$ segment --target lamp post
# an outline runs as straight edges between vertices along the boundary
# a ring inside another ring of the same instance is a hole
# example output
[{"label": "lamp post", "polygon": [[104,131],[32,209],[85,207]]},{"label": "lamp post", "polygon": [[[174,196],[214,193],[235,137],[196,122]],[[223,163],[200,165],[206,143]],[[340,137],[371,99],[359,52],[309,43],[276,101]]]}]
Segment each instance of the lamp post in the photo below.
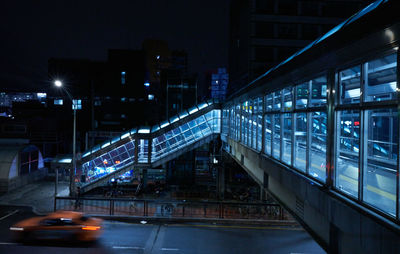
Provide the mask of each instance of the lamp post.
[{"label": "lamp post", "polygon": [[[73,120],[73,147],[72,164],[72,168],[70,171],[70,183],[69,187],[70,195],[71,196],[75,193],[74,184],[74,175],[76,175],[76,115],[77,105],[75,105],[74,101],[70,93],[65,89],[62,90],[64,90],[71,101],[72,102],[73,114],[74,119]],[[57,87],[63,88],[63,83],[59,80],[55,80],[53,84]]]}]

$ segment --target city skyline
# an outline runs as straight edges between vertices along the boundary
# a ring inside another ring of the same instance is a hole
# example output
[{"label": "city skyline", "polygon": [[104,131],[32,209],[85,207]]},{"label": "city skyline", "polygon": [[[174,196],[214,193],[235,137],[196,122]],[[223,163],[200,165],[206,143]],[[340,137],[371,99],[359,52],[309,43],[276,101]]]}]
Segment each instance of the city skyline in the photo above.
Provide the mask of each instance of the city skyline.
[{"label": "city skyline", "polygon": [[228,54],[226,45],[228,41],[228,0],[215,2],[211,1],[202,2],[170,1],[166,2],[156,1],[137,2],[125,1],[114,3],[102,1],[90,1],[80,2],[60,1],[54,2],[46,0],[38,3],[23,1],[23,9],[21,3],[7,2],[1,12],[0,23],[0,33],[8,39],[0,41],[0,47],[2,52],[0,81],[3,86],[12,86],[24,88],[36,89],[47,82],[47,62],[50,57],[65,58],[79,58],[104,61],[107,55],[107,49],[140,49],[143,41],[150,38],[165,40],[172,49],[187,50],[189,59],[189,72],[201,72],[227,65]]}]

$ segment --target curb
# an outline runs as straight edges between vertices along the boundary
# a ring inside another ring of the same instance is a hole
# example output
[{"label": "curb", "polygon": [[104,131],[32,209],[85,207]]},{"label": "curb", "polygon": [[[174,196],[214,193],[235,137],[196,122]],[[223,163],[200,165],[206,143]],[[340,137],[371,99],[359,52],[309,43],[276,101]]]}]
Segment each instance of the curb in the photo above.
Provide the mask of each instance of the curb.
[{"label": "curb", "polygon": [[261,225],[266,226],[266,225],[300,227],[300,226],[296,221],[292,220],[258,220],[236,219],[200,218],[180,218],[158,217],[153,217],[131,216],[126,216],[104,215],[95,215],[94,213],[93,217],[101,218],[105,220],[111,220],[132,223],[141,223],[141,221],[145,221],[148,223],[163,223],[167,224],[180,223],[191,223],[195,222],[206,223],[230,224],[239,225]]}]

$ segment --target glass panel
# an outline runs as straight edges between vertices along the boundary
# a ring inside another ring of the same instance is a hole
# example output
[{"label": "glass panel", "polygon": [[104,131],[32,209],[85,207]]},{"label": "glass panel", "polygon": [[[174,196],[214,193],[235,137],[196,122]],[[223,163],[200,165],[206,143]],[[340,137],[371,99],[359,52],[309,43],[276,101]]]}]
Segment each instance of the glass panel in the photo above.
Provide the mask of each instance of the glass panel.
[{"label": "glass panel", "polygon": [[[118,160],[118,154],[115,148],[114,150],[109,153],[110,154],[105,154],[101,156],[101,160],[103,165],[102,166],[104,165],[108,167],[108,166],[112,166],[113,164],[113,159],[116,158],[114,159]],[[114,153],[111,153],[112,152]]]},{"label": "glass panel", "polygon": [[292,93],[292,89],[291,87],[289,88],[285,88],[283,91],[283,96],[284,100],[283,107],[284,105],[283,110],[286,111],[291,111],[292,109],[292,102],[293,98]]},{"label": "glass panel", "polygon": [[249,105],[248,101],[247,101],[243,103],[242,106],[242,111],[246,112],[250,112],[249,111],[248,103]]},{"label": "glass panel", "polygon": [[366,85],[366,101],[375,101],[392,100],[396,99],[396,87],[397,85],[396,78],[397,54],[393,54],[388,56],[372,61],[366,63],[367,72],[368,76],[368,81]]},{"label": "glass panel", "polygon": [[245,121],[246,123],[245,118],[244,116],[241,116],[241,143],[245,144]]},{"label": "glass panel", "polygon": [[295,134],[294,139],[295,137],[294,144],[294,167],[304,172],[306,172],[307,144],[307,114],[305,113],[297,113],[295,116],[296,127]]},{"label": "glass panel", "polygon": [[215,118],[213,122],[213,132],[216,133],[220,133],[221,126],[219,125],[221,125],[220,122],[220,118]]},{"label": "glass panel", "polygon": [[355,197],[358,197],[358,186],[359,178],[358,174],[359,170],[360,126],[360,111],[342,111],[337,113],[337,134],[335,166],[335,186],[340,190]]},{"label": "glass panel", "polygon": [[214,115],[213,128],[213,132],[216,133],[220,133],[221,129],[221,110],[214,110],[212,111]]},{"label": "glass panel", "polygon": [[138,162],[141,163],[148,163],[148,140],[146,139],[141,139],[139,140],[138,155]]},{"label": "glass panel", "polygon": [[170,137],[172,138],[168,139],[167,144],[168,142],[169,149],[173,149],[178,144],[176,139],[174,137]]},{"label": "glass panel", "polygon": [[360,66],[354,66],[354,67],[344,70],[340,72],[340,103],[343,104],[356,103],[360,102],[360,76],[361,78],[360,71],[361,71]]},{"label": "glass panel", "polygon": [[280,143],[281,139],[280,130],[280,114],[274,114],[274,120],[273,125],[274,123],[273,134],[273,149],[272,154],[274,158],[280,159]]},{"label": "glass panel", "polygon": [[266,99],[265,97],[266,103],[265,103],[266,105],[266,109],[265,109],[268,113],[268,111],[272,111],[273,105],[273,94],[270,94],[266,95]]},{"label": "glass panel", "polygon": [[240,128],[241,117],[239,113],[236,114],[236,121],[235,119],[236,128],[235,126],[236,133],[235,133],[237,141],[238,140],[239,140],[241,136],[240,137],[241,133],[241,126]]},{"label": "glass panel", "polygon": [[253,149],[257,149],[257,115],[253,115],[252,128],[252,147]]},{"label": "glass panel", "polygon": [[309,82],[306,82],[306,83],[299,85],[296,88],[296,108],[306,108],[307,106],[309,94]]},{"label": "glass panel", "polygon": [[196,126],[196,127],[192,129],[192,133],[193,133],[195,139],[198,140],[202,138],[203,136],[203,135],[199,127]]},{"label": "glass panel", "polygon": [[135,154],[134,139],[133,141],[126,143],[125,146],[131,159],[134,159]]},{"label": "glass panel", "polygon": [[397,167],[398,145],[398,117],[396,109],[384,109],[382,110],[370,110],[366,111],[366,117],[368,125],[364,127],[365,131],[364,133],[368,135],[367,140],[367,150],[365,154],[367,157],[364,164],[363,195],[364,201],[394,216],[396,212],[396,183]]},{"label": "glass panel", "polygon": [[263,116],[259,115],[257,117],[257,150],[260,151],[261,151],[262,145],[262,117]]},{"label": "glass panel", "polygon": [[244,122],[245,131],[244,144],[248,145],[249,140],[248,135],[249,137],[249,122],[247,117],[245,117],[245,124]]},{"label": "glass panel", "polygon": [[256,112],[261,113],[263,112],[263,101],[262,97],[260,98],[258,98],[257,101],[258,107],[258,111]]},{"label": "glass panel", "polygon": [[272,115],[266,115],[265,118],[265,134],[264,147],[264,151],[267,155],[271,155],[271,148],[272,130]]},{"label": "glass panel", "polygon": [[325,182],[326,178],[326,142],[327,128],[327,116],[325,112],[312,112],[312,129],[310,153],[310,163],[309,174],[314,177],[324,182]]},{"label": "glass panel", "polygon": [[285,113],[283,116],[283,131],[282,152],[282,161],[287,164],[291,166],[291,151],[292,139],[291,141],[292,135],[292,115],[289,113]]},{"label": "glass panel", "polygon": [[281,97],[282,91],[277,91],[279,92],[274,92],[274,93],[273,110],[280,110],[281,108],[281,99],[282,99]]},{"label": "glass panel", "polygon": [[327,101],[327,80],[325,76],[323,76],[312,80],[311,91],[311,98],[310,105],[311,107],[320,106],[325,106]]},{"label": "glass panel", "polygon": [[193,120],[189,122],[188,123],[189,127],[192,128],[196,126],[196,122],[197,121]]},{"label": "glass panel", "polygon": [[102,165],[104,165],[102,160],[101,157],[98,157],[93,160],[93,161],[95,165],[95,166],[102,167],[104,166]]}]

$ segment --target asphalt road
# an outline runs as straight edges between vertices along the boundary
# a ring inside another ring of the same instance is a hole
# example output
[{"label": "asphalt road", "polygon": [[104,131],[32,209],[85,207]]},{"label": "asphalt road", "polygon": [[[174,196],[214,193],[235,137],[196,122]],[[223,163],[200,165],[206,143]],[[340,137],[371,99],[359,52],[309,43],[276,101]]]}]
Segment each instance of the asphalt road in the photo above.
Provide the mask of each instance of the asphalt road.
[{"label": "asphalt road", "polygon": [[280,226],[262,226],[199,224],[136,224],[113,221],[105,221],[103,225],[104,231],[102,236],[97,243],[90,245],[79,245],[68,243],[57,243],[51,242],[32,245],[24,245],[13,242],[10,236],[9,227],[16,222],[29,217],[35,216],[30,208],[22,207],[0,206],[0,253],[5,254],[10,253],[14,254],[23,253],[49,253],[53,254],[64,253],[91,253],[101,254],[110,253],[150,253],[176,254],[225,253],[269,253],[278,254],[283,253],[287,254],[294,253],[325,253],[303,229]]}]

